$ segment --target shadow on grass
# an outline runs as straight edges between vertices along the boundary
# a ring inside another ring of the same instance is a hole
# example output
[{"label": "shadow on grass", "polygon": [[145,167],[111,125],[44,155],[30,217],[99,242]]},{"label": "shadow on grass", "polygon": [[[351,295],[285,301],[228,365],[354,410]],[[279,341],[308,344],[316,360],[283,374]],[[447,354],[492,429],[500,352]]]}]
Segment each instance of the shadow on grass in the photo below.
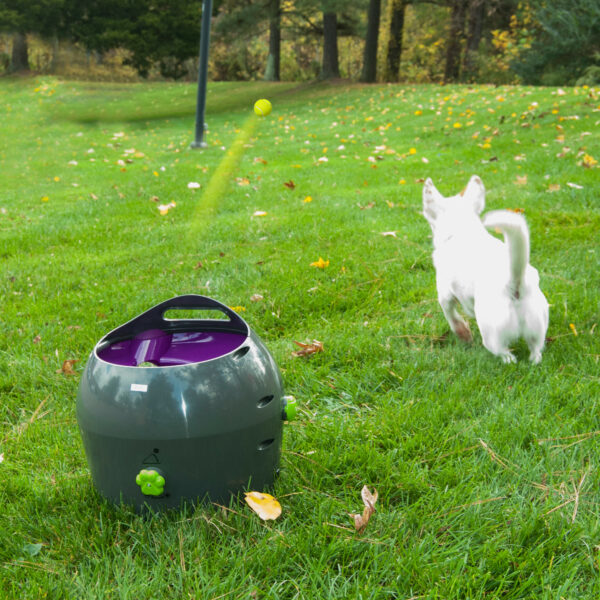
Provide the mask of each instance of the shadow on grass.
[{"label": "shadow on grass", "polygon": [[[92,125],[96,124],[121,122],[131,124],[182,118],[189,118],[196,115],[197,91],[196,85],[145,84],[145,90],[140,93],[139,84],[108,85],[90,84],[57,100],[47,108],[48,116],[52,119]],[[340,84],[325,82],[302,83],[290,82],[275,83],[265,82],[218,82],[209,84],[206,99],[206,116],[250,111],[258,98],[267,97],[275,105],[279,102],[306,101],[330,92],[332,85]]]}]

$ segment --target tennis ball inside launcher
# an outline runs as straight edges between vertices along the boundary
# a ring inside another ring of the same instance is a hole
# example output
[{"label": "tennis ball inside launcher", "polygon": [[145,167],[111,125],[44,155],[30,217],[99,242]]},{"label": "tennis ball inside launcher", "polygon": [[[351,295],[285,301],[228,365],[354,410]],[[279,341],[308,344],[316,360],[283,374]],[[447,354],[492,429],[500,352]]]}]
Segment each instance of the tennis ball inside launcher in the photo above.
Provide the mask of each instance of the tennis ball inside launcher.
[{"label": "tennis ball inside launcher", "polygon": [[266,99],[260,99],[255,102],[254,107],[254,111],[256,115],[261,116],[266,116],[270,113],[272,109],[272,105],[270,101]]}]

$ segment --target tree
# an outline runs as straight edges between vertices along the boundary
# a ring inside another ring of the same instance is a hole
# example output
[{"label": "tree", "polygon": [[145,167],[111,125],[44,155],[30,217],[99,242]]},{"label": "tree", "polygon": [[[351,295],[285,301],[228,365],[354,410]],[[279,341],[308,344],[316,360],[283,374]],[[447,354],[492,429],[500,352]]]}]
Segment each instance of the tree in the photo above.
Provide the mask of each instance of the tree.
[{"label": "tree", "polygon": [[13,34],[13,41],[10,70],[15,71],[29,70],[27,34],[35,33],[44,36],[55,34],[62,20],[62,0],[29,0],[25,2],[21,0],[0,0],[0,31]]},{"label": "tree", "polygon": [[406,8],[409,2],[408,0],[390,0],[390,18],[389,35],[386,58],[386,71],[385,80],[394,82],[398,81],[402,53],[403,41],[403,34]]},{"label": "tree", "polygon": [[444,74],[444,84],[458,80],[460,73],[460,64],[462,40],[464,32],[466,9],[466,2],[463,0],[450,0],[451,15],[449,32],[446,47],[446,58]]},{"label": "tree", "polygon": [[596,0],[536,0],[531,2],[538,28],[530,48],[525,48],[511,67],[524,79],[525,83],[536,84],[542,83],[548,85],[573,84],[587,72],[591,72],[600,67],[600,3]]},{"label": "tree", "polygon": [[376,81],[377,71],[377,58],[378,42],[381,8],[381,0],[369,0],[367,20],[367,30],[366,34],[363,58],[363,65],[361,81],[367,83],[372,83]]},{"label": "tree", "polygon": [[337,37],[337,15],[333,12],[323,12],[323,55],[322,62],[321,79],[332,79],[340,77]]},{"label": "tree", "polygon": [[265,73],[265,80],[270,81],[280,81],[280,75],[281,39],[281,9],[280,0],[270,0],[268,5],[269,17],[269,51],[267,59],[267,63]]},{"label": "tree", "polygon": [[88,50],[103,52],[113,48],[121,47],[130,51],[130,56],[127,60],[143,77],[147,77],[152,67],[157,65],[163,77],[178,79],[187,73],[184,63],[187,59],[197,56],[201,7],[200,0],[172,0],[163,3],[149,0],[67,0],[71,13],[71,19],[68,26],[71,37],[85,45]]},{"label": "tree", "polygon": [[10,66],[10,72],[18,72],[29,71],[28,48],[26,33],[18,32],[13,35],[12,48]]},{"label": "tree", "polygon": [[462,79],[465,81],[476,77],[476,57],[482,37],[486,5],[486,0],[470,0],[468,7],[467,25],[468,29],[463,59],[462,72]]}]

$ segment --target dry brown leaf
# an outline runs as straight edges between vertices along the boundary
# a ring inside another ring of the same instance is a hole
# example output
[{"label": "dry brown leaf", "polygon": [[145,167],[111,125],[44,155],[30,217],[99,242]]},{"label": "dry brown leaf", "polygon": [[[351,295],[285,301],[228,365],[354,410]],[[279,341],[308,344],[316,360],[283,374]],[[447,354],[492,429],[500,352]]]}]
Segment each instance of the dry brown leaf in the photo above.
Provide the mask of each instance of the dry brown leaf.
[{"label": "dry brown leaf", "polygon": [[40,343],[42,338],[41,337],[39,334],[35,336],[33,340],[33,343],[36,344]]},{"label": "dry brown leaf", "polygon": [[302,349],[292,352],[292,356],[299,357],[311,355],[316,353],[323,352],[323,343],[317,340],[313,340],[311,344],[306,344],[296,341],[293,342]]},{"label": "dry brown leaf", "polygon": [[362,210],[367,210],[371,209],[375,206],[375,202],[373,200],[366,205],[364,206],[359,203],[357,203],[357,206]]},{"label": "dry brown leaf", "polygon": [[282,509],[280,504],[274,497],[269,494],[253,491],[245,493],[245,500],[249,507],[263,520],[272,520],[276,519],[281,515]]},{"label": "dry brown leaf", "polygon": [[265,298],[260,294],[254,294],[250,297],[250,301],[255,302],[259,302],[263,300]]},{"label": "dry brown leaf", "polygon": [[378,498],[378,492],[374,489],[372,494],[370,491],[366,485],[361,489],[361,496],[364,506],[363,514],[350,514],[350,515],[354,522],[355,529],[360,533],[365,529],[372,515],[375,511],[375,504]]},{"label": "dry brown leaf", "polygon": [[517,185],[526,185],[528,181],[527,175],[519,176],[518,174],[514,183]]},{"label": "dry brown leaf", "polygon": [[295,189],[296,185],[293,181],[293,180],[290,179],[288,182],[284,182],[284,186],[291,190]]},{"label": "dry brown leaf", "polygon": [[63,361],[62,367],[56,371],[58,374],[62,374],[68,376],[75,375],[76,373],[73,368],[73,365],[78,362],[78,359],[68,359]]}]

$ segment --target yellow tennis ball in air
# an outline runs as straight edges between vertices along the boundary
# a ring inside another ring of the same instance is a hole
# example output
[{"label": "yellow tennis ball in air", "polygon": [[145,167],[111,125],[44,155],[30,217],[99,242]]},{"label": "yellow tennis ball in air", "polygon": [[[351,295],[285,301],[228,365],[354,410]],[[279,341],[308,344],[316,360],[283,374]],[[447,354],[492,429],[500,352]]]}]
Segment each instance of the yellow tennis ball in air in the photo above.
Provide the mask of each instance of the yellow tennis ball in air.
[{"label": "yellow tennis ball in air", "polygon": [[266,116],[270,113],[272,109],[272,105],[270,101],[266,99],[260,99],[255,102],[254,107],[254,111],[256,115],[261,116]]}]

